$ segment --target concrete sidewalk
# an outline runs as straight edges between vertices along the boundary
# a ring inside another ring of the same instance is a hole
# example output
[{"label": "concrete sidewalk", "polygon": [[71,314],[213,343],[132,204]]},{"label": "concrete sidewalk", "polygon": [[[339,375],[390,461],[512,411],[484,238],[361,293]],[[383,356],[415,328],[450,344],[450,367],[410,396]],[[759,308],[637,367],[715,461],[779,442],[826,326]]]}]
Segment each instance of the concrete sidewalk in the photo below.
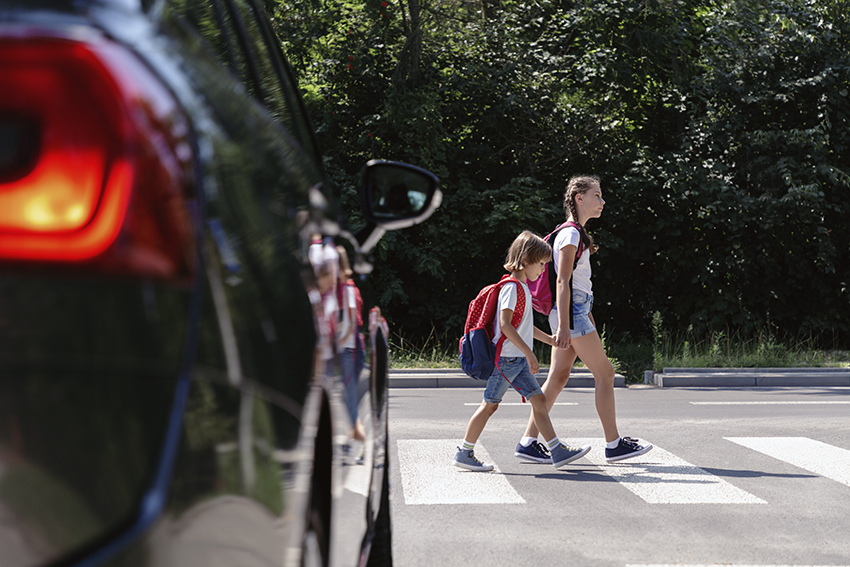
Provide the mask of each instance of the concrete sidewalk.
[{"label": "concrete sidewalk", "polygon": [[809,387],[850,386],[850,368],[811,367],[809,368],[664,368],[662,373],[645,372],[644,383],[662,387]]},{"label": "concrete sidewalk", "polygon": [[[645,373],[644,384],[660,387],[826,387],[842,386],[850,387],[850,368],[666,368],[660,373],[649,371]],[[472,379],[457,369],[394,369],[389,372],[389,388],[484,388],[486,382]],[[573,368],[567,387],[580,388],[594,388],[594,379],[586,368]],[[546,379],[548,368],[542,368],[536,377],[541,386]],[[626,387],[625,378],[618,373],[615,377],[615,387]]]},{"label": "concrete sidewalk", "polygon": [[[487,381],[481,381],[470,378],[459,368],[453,369],[391,369],[389,375],[389,388],[479,388],[483,389]],[[586,369],[573,368],[567,387],[575,387],[594,388],[594,380],[590,372]],[[535,376],[540,384],[544,384],[549,368],[542,368]],[[625,379],[622,375],[616,374],[614,387],[625,387]]]}]

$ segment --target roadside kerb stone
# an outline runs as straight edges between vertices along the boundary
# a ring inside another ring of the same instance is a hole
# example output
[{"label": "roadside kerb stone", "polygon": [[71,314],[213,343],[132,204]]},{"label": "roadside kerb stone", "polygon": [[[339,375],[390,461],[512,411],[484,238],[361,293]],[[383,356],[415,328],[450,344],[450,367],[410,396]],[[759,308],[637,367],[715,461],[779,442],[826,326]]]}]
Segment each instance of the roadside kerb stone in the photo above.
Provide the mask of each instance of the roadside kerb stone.
[{"label": "roadside kerb stone", "polygon": [[832,368],[820,367],[818,368],[664,368],[662,373],[645,372],[644,383],[662,387],[815,387],[850,386],[850,368]]},{"label": "roadside kerb stone", "polygon": [[[389,373],[389,388],[478,388],[483,389],[487,381],[481,381],[470,378],[460,369],[391,369]],[[581,388],[594,388],[594,380],[591,373],[586,369],[573,368],[566,387]],[[549,368],[542,368],[535,377],[540,385],[544,384]],[[614,387],[625,387],[625,377],[619,374],[615,374]]]}]

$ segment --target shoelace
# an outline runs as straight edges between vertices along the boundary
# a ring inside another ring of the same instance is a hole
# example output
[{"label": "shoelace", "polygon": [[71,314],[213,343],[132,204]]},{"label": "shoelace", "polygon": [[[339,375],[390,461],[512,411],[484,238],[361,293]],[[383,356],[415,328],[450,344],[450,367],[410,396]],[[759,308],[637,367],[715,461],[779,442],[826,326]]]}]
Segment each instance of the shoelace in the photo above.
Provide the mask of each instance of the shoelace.
[{"label": "shoelace", "polygon": [[636,450],[640,448],[638,440],[633,438],[627,437],[621,437],[621,441],[623,444],[631,449]]},{"label": "shoelace", "polygon": [[471,459],[475,465],[483,466],[483,462],[478,459],[471,450],[468,455]]},{"label": "shoelace", "polygon": [[537,441],[534,441],[533,444],[537,451],[544,457],[550,457],[550,454],[548,448],[542,444]]}]

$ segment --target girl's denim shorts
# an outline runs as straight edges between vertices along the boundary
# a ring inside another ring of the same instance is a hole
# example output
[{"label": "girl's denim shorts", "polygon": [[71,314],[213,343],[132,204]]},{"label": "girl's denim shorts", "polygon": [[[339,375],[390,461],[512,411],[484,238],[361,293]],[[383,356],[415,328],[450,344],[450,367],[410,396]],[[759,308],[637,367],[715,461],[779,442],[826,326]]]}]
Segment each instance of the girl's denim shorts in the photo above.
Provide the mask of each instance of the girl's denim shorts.
[{"label": "girl's denim shorts", "polygon": [[[584,336],[596,330],[590,319],[590,315],[593,305],[593,295],[577,290],[573,290],[573,328],[570,334],[572,339]],[[553,309],[549,315],[549,322],[553,335],[558,329],[559,323],[557,310]]]}]

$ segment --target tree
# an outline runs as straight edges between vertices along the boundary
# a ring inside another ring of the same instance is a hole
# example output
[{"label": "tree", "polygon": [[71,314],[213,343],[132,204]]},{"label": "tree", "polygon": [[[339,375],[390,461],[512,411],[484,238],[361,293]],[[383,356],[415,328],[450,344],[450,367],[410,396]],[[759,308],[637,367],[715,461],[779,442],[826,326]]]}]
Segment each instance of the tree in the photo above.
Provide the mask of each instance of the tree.
[{"label": "tree", "polygon": [[379,300],[394,326],[414,341],[433,332],[458,337],[468,302],[480,288],[500,277],[505,248],[523,228],[545,234],[563,217],[562,194],[569,175],[599,173],[608,204],[605,215],[588,227],[602,247],[594,262],[597,319],[620,332],[649,333],[649,314],[659,310],[672,331],[736,328],[749,331],[769,326],[801,334],[827,332],[845,341],[850,337],[846,258],[850,245],[846,216],[848,204],[848,41],[847,0],[600,0],[590,3],[559,0],[489,2],[485,19],[482,6],[457,0],[278,2],[274,11],[323,145],[326,164],[347,209],[356,212],[358,167],[369,158],[398,159],[426,167],[440,175],[445,196],[443,207],[424,225],[386,236],[376,251]]}]

